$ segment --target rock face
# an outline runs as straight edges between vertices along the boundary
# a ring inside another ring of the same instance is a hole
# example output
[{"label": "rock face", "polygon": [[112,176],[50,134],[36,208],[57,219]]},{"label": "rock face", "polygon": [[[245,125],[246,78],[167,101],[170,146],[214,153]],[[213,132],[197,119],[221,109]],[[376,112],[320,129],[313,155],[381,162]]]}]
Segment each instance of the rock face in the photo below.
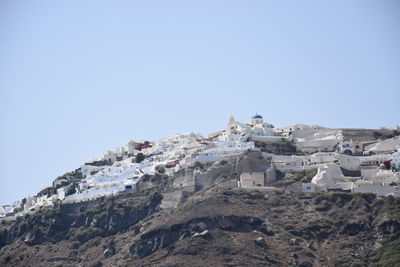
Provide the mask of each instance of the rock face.
[{"label": "rock face", "polygon": [[201,234],[201,236],[206,236],[209,230],[205,229],[218,229],[227,231],[246,232],[257,230],[269,235],[273,235],[273,232],[269,231],[263,221],[255,217],[241,217],[232,215],[230,216],[222,216],[197,218],[180,224],[175,224],[168,228],[152,230],[140,236],[140,241],[131,245],[129,249],[134,258],[142,258],[156,251],[167,247],[179,240],[186,238],[191,237],[193,233]]},{"label": "rock face", "polygon": [[371,229],[370,225],[367,224],[363,222],[348,222],[343,228],[340,233],[341,234],[356,235],[360,233],[361,232],[366,231]]},{"label": "rock face", "polygon": [[255,240],[255,244],[261,247],[266,247],[266,243],[264,238],[262,237],[257,237]]},{"label": "rock face", "polygon": [[30,245],[40,244],[44,242],[58,242],[73,237],[80,242],[85,242],[97,235],[104,236],[112,235],[134,224],[157,211],[162,197],[161,195],[151,197],[143,197],[142,202],[133,206],[127,205],[129,203],[124,203],[124,198],[112,200],[95,201],[96,205],[86,203],[61,206],[61,209],[49,210],[37,214],[34,216],[30,216],[24,219],[20,218],[14,223],[8,227],[0,231],[0,247],[12,242],[20,237],[24,237],[24,242]]},{"label": "rock face", "polygon": [[187,200],[176,207],[164,210],[160,209],[162,194],[155,191],[144,194],[127,194],[94,202],[67,205],[12,222],[0,225],[0,266],[186,266],[207,266],[211,263],[216,266],[358,266],[394,266],[398,261],[395,253],[400,247],[400,200],[390,197],[378,199],[370,194],[332,193],[317,194],[270,192],[267,197],[258,191],[249,192],[219,187],[192,193]]},{"label": "rock face", "polygon": [[378,226],[381,232],[382,232],[385,234],[390,234],[399,233],[400,231],[400,222],[392,219],[390,219],[388,220],[383,222]]},{"label": "rock face", "polygon": [[270,163],[265,160],[261,152],[250,151],[236,158],[224,159],[214,164],[208,168],[204,168],[200,171],[197,172],[191,169],[182,169],[177,173],[173,184],[175,188],[179,188],[188,191],[202,190],[213,185],[217,179],[224,176],[227,177],[239,177],[240,174],[244,172],[264,172],[270,167]]},{"label": "rock face", "polygon": [[249,172],[263,172],[267,170],[270,166],[269,167],[270,164],[266,161],[261,152],[258,152],[253,151],[246,153],[240,157],[239,158],[235,167],[235,171],[238,173]]}]

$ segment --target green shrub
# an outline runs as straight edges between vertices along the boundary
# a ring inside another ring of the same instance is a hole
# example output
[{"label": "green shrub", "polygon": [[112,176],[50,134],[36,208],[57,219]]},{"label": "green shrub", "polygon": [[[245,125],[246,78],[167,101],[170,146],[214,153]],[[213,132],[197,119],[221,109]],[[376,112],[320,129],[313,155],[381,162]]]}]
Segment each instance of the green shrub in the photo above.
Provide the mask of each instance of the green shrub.
[{"label": "green shrub", "polygon": [[72,249],[78,249],[80,247],[81,243],[78,241],[74,241],[70,244],[69,248]]},{"label": "green shrub", "polygon": [[95,227],[82,227],[75,229],[70,229],[72,230],[70,234],[70,241],[79,241],[80,243],[84,243],[91,239],[95,238],[100,236],[100,237],[104,235],[104,231],[102,229]]},{"label": "green shrub", "polygon": [[282,180],[280,181],[279,181],[272,183],[272,186],[277,187],[284,187],[290,185],[294,183],[296,183],[296,181],[292,180]]},{"label": "green shrub", "polygon": [[282,231],[281,236],[285,239],[289,239],[293,237],[293,236],[294,235],[289,232],[285,232],[287,231],[283,232]]},{"label": "green shrub", "polygon": [[194,164],[194,168],[200,167],[198,168],[203,169],[204,165],[203,167],[203,164],[198,161],[197,160]]},{"label": "green shrub", "polygon": [[370,204],[374,202],[376,198],[376,195],[372,193],[357,193],[356,196],[360,197],[367,201]]},{"label": "green shrub", "polygon": [[344,204],[352,200],[353,198],[353,194],[349,193],[341,192],[330,192],[332,193],[328,193],[329,200],[330,202],[340,204],[338,205]]},{"label": "green shrub", "polygon": [[277,173],[277,181],[272,184],[274,186],[278,187],[282,187],[290,185],[296,183],[310,183],[312,179],[316,174],[318,170],[316,169],[308,169],[310,170],[293,171],[289,171],[285,174],[278,170]]},{"label": "green shrub", "polygon": [[228,163],[228,161],[224,159],[225,160],[222,160],[220,161],[220,165],[224,166],[224,165]]},{"label": "green shrub", "polygon": [[321,201],[319,206],[315,207],[315,210],[320,211],[326,211],[330,210],[331,206],[331,203],[330,202],[326,200],[323,200]]},{"label": "green shrub", "polygon": [[157,202],[161,201],[163,197],[162,194],[161,194],[157,191],[152,191],[149,195],[151,203],[152,202]]},{"label": "green shrub", "polygon": [[100,213],[104,210],[103,209],[101,205],[102,204],[97,204],[99,205],[95,205],[92,209],[92,212],[95,214]]},{"label": "green shrub", "polygon": [[284,179],[285,175],[282,171],[278,170],[276,170],[276,178],[277,180],[281,180]]},{"label": "green shrub", "polygon": [[313,194],[316,196],[314,202],[316,203],[314,204],[319,204],[321,202],[325,200],[331,203],[335,203],[339,206],[342,206],[352,200],[354,194],[350,193],[340,192],[332,192],[328,193],[321,193]]},{"label": "green shrub", "polygon": [[138,153],[135,159],[136,163],[138,163],[142,162],[145,158],[144,154],[142,153]]},{"label": "green shrub", "polygon": [[318,169],[316,168],[314,169],[309,169],[305,171],[305,175],[307,180],[309,181],[307,182],[311,182],[312,178],[318,173]]},{"label": "green shrub", "polygon": [[72,258],[76,258],[78,255],[78,251],[76,250],[71,250],[68,255],[68,257]]},{"label": "green shrub", "polygon": [[166,172],[165,166],[163,165],[157,165],[155,168],[155,169],[158,173],[162,174]]},{"label": "green shrub", "polygon": [[185,203],[177,208],[175,211],[176,212],[181,211],[185,209],[187,209],[201,202],[201,200],[197,199],[191,199],[189,200]]},{"label": "green shrub", "polygon": [[150,178],[150,182],[154,184],[160,184],[162,177],[159,173],[157,173]]},{"label": "green shrub", "polygon": [[98,246],[101,242],[102,238],[100,237],[96,237],[92,239],[85,243],[85,247],[89,248],[91,247]]},{"label": "green shrub", "polygon": [[67,196],[75,194],[76,192],[75,186],[71,186],[68,190],[65,195]]},{"label": "green shrub", "polygon": [[352,263],[351,263],[350,267],[362,267],[366,265],[361,261],[356,261]]},{"label": "green shrub", "polygon": [[148,182],[150,180],[151,176],[147,174],[144,174],[141,178],[142,182]]},{"label": "green shrub", "polygon": [[376,251],[374,256],[375,266],[400,266],[400,239],[391,242],[384,245]]},{"label": "green shrub", "polygon": [[102,220],[102,219],[106,218],[107,214],[106,212],[101,212],[103,213],[98,213],[94,215],[94,218],[98,221]]}]

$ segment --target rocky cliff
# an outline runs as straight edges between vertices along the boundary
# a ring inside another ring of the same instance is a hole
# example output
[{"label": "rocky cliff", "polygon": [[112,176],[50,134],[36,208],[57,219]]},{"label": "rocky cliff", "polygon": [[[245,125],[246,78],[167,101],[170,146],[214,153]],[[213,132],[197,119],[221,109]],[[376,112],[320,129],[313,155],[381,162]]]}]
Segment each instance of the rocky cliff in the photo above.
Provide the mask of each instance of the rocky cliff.
[{"label": "rocky cliff", "polygon": [[399,263],[400,235],[400,200],[390,197],[377,199],[373,194],[329,193],[318,193],[310,194],[279,191],[266,195],[256,191],[246,192],[235,189],[225,188],[215,185],[194,193],[187,201],[174,209],[163,210],[159,207],[162,200],[162,191],[149,190],[144,193],[126,193],[115,197],[43,210],[35,215],[0,225],[0,266],[211,266],[374,266],[394,266]]}]

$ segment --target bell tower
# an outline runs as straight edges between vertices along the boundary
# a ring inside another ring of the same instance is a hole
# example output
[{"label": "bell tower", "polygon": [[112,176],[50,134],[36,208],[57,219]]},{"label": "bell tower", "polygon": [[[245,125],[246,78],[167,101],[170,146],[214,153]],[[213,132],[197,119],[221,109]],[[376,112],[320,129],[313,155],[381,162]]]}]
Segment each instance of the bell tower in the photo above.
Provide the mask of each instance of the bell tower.
[{"label": "bell tower", "polygon": [[252,118],[251,116],[251,125],[263,124],[263,117],[260,115],[256,113]]}]

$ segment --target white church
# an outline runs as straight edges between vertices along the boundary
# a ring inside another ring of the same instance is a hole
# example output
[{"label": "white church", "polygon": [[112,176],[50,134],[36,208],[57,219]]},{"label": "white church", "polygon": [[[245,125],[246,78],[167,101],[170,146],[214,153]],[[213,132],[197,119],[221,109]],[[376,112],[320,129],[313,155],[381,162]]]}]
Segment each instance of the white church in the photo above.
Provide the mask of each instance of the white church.
[{"label": "white church", "polygon": [[250,124],[247,124],[236,121],[232,115],[228,121],[228,126],[226,130],[220,133],[219,140],[222,141],[247,141],[255,136],[274,136],[273,125],[269,123],[263,121],[263,117],[257,113],[251,117]]}]

